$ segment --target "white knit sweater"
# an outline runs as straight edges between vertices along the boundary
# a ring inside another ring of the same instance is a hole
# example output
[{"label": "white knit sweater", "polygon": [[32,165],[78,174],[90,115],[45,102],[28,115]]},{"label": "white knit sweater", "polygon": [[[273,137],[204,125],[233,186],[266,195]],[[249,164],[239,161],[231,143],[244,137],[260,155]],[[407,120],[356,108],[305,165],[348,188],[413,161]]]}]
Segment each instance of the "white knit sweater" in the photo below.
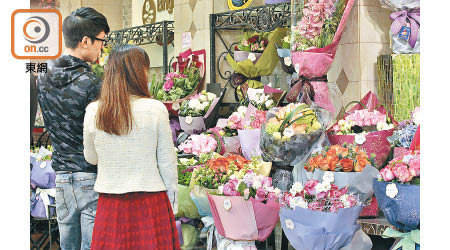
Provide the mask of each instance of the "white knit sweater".
[{"label": "white knit sweater", "polygon": [[139,98],[132,96],[130,100],[133,117],[133,127],[128,134],[120,136],[109,134],[96,128],[95,123],[95,118],[98,108],[98,101],[90,103],[87,107],[84,122],[84,155],[87,162],[98,165],[98,176],[93,190],[102,193],[121,194],[131,192],[154,192],[166,190],[175,214],[177,213],[177,160],[172,138],[167,108],[160,102],[149,98]]}]

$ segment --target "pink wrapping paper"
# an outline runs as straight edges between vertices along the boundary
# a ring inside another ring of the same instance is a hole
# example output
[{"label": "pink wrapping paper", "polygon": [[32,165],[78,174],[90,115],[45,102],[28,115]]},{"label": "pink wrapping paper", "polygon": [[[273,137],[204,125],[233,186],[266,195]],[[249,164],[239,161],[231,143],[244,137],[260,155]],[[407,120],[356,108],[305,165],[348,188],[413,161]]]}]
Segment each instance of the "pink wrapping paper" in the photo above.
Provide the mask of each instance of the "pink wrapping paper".
[{"label": "pink wrapping paper", "polygon": [[[372,132],[366,135],[366,141],[362,145],[358,145],[362,148],[367,152],[369,156],[373,153],[376,154],[375,161],[376,167],[379,168],[383,167],[382,165],[390,154],[391,146],[386,137],[392,136],[395,129],[391,129],[389,130],[385,130]],[[386,109],[382,106],[378,106],[379,102],[376,96],[373,92],[369,91],[366,95],[360,102],[365,105],[369,111],[373,111],[375,109],[384,114],[386,114]],[[332,127],[338,123],[336,122],[331,128],[327,130],[327,134],[331,145],[342,145],[345,143],[350,144],[354,144],[355,135],[336,135],[332,134]],[[350,113],[356,110],[364,109],[360,104],[356,104],[350,111]],[[388,115],[394,124],[398,124],[389,113]]]},{"label": "pink wrapping paper", "polygon": [[[331,44],[322,48],[316,48],[303,51],[293,51],[291,54],[291,58],[295,69],[299,75],[308,78],[320,77],[327,74],[328,70],[329,70],[334,59],[339,42],[355,0],[349,0],[345,9],[341,20],[334,36],[333,41]],[[326,82],[311,82],[315,93],[314,101],[323,108],[334,114],[335,110],[328,92],[328,87]]]},{"label": "pink wrapping paper", "polygon": [[[215,225],[220,235],[233,240],[256,240],[263,241],[267,239],[279,221],[279,203],[269,200],[266,205],[251,198],[246,202],[242,196],[223,196],[207,195],[215,223]],[[224,207],[224,201],[227,197],[231,202],[231,209],[227,211]]]},{"label": "pink wrapping paper", "polygon": [[[255,219],[252,202],[243,200],[243,197],[237,196],[217,196],[208,194],[208,198],[215,225],[220,235],[233,240],[256,240],[258,237],[258,231]],[[224,200],[228,198],[231,202],[231,207],[228,211],[224,207]]]}]

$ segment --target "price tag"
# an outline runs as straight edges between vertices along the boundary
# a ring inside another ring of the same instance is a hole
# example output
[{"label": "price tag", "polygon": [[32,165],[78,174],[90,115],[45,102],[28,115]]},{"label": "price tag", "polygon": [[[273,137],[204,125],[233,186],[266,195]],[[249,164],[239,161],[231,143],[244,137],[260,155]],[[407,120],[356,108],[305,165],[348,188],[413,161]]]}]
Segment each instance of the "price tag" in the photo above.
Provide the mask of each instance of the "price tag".
[{"label": "price tag", "polygon": [[40,164],[40,168],[45,168],[46,166],[46,162],[45,161]]},{"label": "price tag", "polygon": [[398,193],[398,191],[397,187],[395,183],[391,183],[386,186],[386,195],[391,198],[395,198]]},{"label": "price tag", "polygon": [[232,206],[231,204],[231,200],[229,198],[225,198],[227,199],[224,199],[224,206],[225,210],[229,211],[230,210]]}]

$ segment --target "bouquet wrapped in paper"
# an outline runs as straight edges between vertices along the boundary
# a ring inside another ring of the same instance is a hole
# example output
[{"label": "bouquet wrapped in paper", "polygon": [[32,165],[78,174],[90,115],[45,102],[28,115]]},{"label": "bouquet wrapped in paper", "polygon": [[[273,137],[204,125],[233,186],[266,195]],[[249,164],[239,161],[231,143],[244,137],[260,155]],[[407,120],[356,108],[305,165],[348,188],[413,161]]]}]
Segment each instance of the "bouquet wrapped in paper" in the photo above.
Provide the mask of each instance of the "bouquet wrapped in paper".
[{"label": "bouquet wrapped in paper", "polygon": [[412,144],[420,123],[419,122],[419,115],[420,109],[417,107],[411,114],[411,119],[400,122],[397,128],[394,132],[392,136],[388,137],[387,138],[394,150],[393,154],[394,158],[402,154],[407,153]]},{"label": "bouquet wrapped in paper", "polygon": [[149,88],[150,93],[155,99],[160,100],[165,104],[171,116],[177,116],[180,105],[184,100],[193,95],[200,89],[202,89],[205,74],[206,52],[205,50],[191,51],[190,49],[177,55],[177,61],[172,64],[173,72],[169,73],[165,76],[164,81],[156,81],[155,78]]},{"label": "bouquet wrapped in paper", "polygon": [[178,212],[175,217],[200,218],[197,208],[193,202],[190,196],[190,192],[189,185],[191,181],[193,169],[194,170],[202,164],[193,157],[189,158],[179,158],[177,166],[178,172]]},{"label": "bouquet wrapped in paper", "polygon": [[358,195],[360,201],[365,202],[371,199],[373,194],[373,188],[371,183],[372,179],[378,177],[379,171],[370,164],[374,159],[373,157],[369,157],[360,147],[353,145],[347,145],[343,146],[337,145],[333,145],[329,147],[325,147],[323,151],[313,154],[306,164],[305,163],[304,168],[298,169],[296,181],[303,184],[310,180],[318,180],[322,179],[324,175],[329,175],[334,184],[340,188],[348,187],[349,193]]},{"label": "bouquet wrapped in paper", "polygon": [[363,149],[370,155],[375,153],[375,164],[378,168],[383,166],[389,155],[391,147],[387,138],[393,134],[396,122],[391,116],[392,115],[386,113],[384,106],[380,105],[376,95],[370,92],[347,113],[341,120],[335,123],[331,128],[327,130],[328,139],[332,145],[354,144],[355,143]]},{"label": "bouquet wrapped in paper", "polygon": [[243,121],[245,117],[247,110],[247,106],[239,106],[237,110],[230,115],[226,121],[222,127],[221,134],[224,140],[225,146],[225,153],[240,154],[242,153],[241,148],[240,141],[238,135],[238,130],[242,130],[244,126],[244,122]]},{"label": "bouquet wrapped in paper", "polygon": [[[235,59],[229,53],[226,58],[226,59],[234,71],[231,81],[232,86],[235,88],[235,98],[241,102],[245,101],[246,93],[248,88],[262,88],[263,85],[260,81],[260,77],[270,75],[272,74],[278,62],[278,58],[275,46],[275,43],[278,43],[285,34],[287,29],[281,28],[277,28],[268,35],[268,43],[264,45],[263,50],[261,47],[261,42],[257,45],[256,43],[250,46],[257,47],[262,50],[255,52],[259,52],[263,51],[260,56],[253,52],[244,51],[244,52],[235,51]],[[236,52],[238,55],[243,53],[249,55],[246,57],[236,57]],[[238,45],[237,49],[239,49]]]},{"label": "bouquet wrapped in paper", "polygon": [[357,197],[348,193],[348,186],[340,189],[332,183],[332,179],[324,178],[322,182],[315,180],[310,180],[303,185],[297,182],[292,187],[289,191],[284,194],[281,200],[282,206],[280,210],[280,219],[282,227],[291,245],[297,249],[321,250],[330,249],[339,249],[351,243],[355,233],[360,229],[356,221],[362,209],[362,206]]},{"label": "bouquet wrapped in paper", "polygon": [[274,162],[275,164],[293,166],[304,159],[308,158],[313,148],[323,137],[325,128],[331,118],[327,111],[314,104],[310,106],[304,103],[291,104],[287,106],[273,108],[267,112],[266,119],[266,123],[262,125],[261,132],[261,140],[260,145],[262,152],[263,159]]},{"label": "bouquet wrapped in paper", "polygon": [[393,159],[387,166],[380,171],[380,178],[373,180],[374,191],[380,207],[388,221],[397,228],[401,230],[408,231],[418,229],[420,224],[420,151],[411,151]]},{"label": "bouquet wrapped in paper", "polygon": [[189,99],[183,101],[180,107],[179,114],[179,118],[181,129],[186,133],[190,135],[200,133],[214,126],[215,120],[217,119],[219,106],[223,98],[223,94],[219,97],[212,93],[206,92],[204,89],[202,92],[196,95],[189,97]]},{"label": "bouquet wrapped in paper", "polygon": [[178,146],[178,150],[187,154],[192,154],[198,156],[201,154],[205,154],[213,152],[220,154],[224,154],[224,144],[219,132],[219,129],[213,128],[201,134],[194,134],[190,135],[187,139]]},{"label": "bouquet wrapped in paper", "polygon": [[43,147],[39,148],[35,148],[31,153],[30,162],[33,166],[31,171],[30,182],[32,188],[33,188],[30,199],[31,205],[31,216],[38,218],[48,218],[54,214],[54,208],[49,209],[49,204],[55,204],[56,188],[56,174],[51,165],[52,148],[50,145],[48,149]]},{"label": "bouquet wrapped in paper", "polygon": [[392,49],[395,54],[411,54],[420,53],[420,8],[416,8],[414,9],[405,9],[394,12],[390,14],[390,17],[393,22],[390,27],[391,43]]},{"label": "bouquet wrapped in paper", "polygon": [[[295,70],[300,77],[293,85],[287,96],[288,102],[295,102],[299,101],[308,103],[310,99],[315,102],[323,108],[334,114],[335,110],[330,97],[327,84],[327,73],[333,61],[343,31],[354,2],[354,0],[305,0],[295,0],[292,7],[293,15],[291,38],[291,60]],[[299,11],[303,14],[298,16],[301,20],[295,20]]]},{"label": "bouquet wrapped in paper", "polygon": [[243,38],[234,48],[234,60],[237,62],[244,61],[248,59],[252,61],[254,65],[259,59],[269,43],[268,38],[269,33],[262,33],[260,34],[255,32],[254,34],[245,33]]},{"label": "bouquet wrapped in paper", "polygon": [[208,195],[210,205],[213,215],[216,227],[220,235],[233,240],[247,240],[252,241],[256,240],[263,241],[270,235],[277,223],[279,218],[278,214],[279,208],[278,199],[281,192],[279,189],[273,187],[271,178],[261,175],[255,173],[250,169],[240,180],[233,174],[227,183],[219,187],[219,195]]}]

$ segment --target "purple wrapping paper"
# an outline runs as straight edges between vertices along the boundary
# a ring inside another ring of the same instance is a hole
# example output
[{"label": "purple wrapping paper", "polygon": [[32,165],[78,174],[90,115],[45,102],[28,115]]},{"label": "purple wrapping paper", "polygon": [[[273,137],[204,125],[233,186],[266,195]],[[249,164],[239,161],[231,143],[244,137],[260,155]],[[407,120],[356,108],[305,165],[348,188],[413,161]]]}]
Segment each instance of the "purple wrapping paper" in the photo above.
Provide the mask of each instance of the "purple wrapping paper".
[{"label": "purple wrapping paper", "polygon": [[186,117],[179,116],[180,125],[182,129],[186,134],[190,135],[195,134],[199,134],[204,131],[206,130],[205,122],[203,117],[192,117],[192,122],[191,124],[187,124],[185,120],[186,120]]},{"label": "purple wrapping paper", "polygon": [[178,122],[178,117],[175,117],[170,119],[170,125],[172,133],[174,145],[177,145],[177,131],[179,131],[181,129],[180,124],[179,120]]},{"label": "purple wrapping paper", "polygon": [[[359,228],[356,221],[362,209],[362,206],[356,206],[356,207],[341,209],[336,213],[315,211],[298,207],[294,210],[283,208],[280,209],[280,219],[282,227],[291,245],[297,249],[320,250],[330,250],[339,249],[345,246],[351,242],[354,234]],[[288,219],[292,220],[295,228],[291,229],[286,226],[286,220]]]},{"label": "purple wrapping paper", "polygon": [[[36,196],[35,197],[35,201],[31,202],[36,204],[34,206],[34,207],[31,212],[31,215],[36,218],[42,218],[46,219],[47,218],[46,213],[46,209],[42,199],[39,194]],[[51,204],[55,204],[55,200],[53,197],[49,196],[50,202]],[[51,218],[54,214],[54,208],[50,208],[50,216]]]},{"label": "purple wrapping paper", "polygon": [[251,157],[257,156],[261,156],[260,141],[260,137],[261,129],[252,129],[250,130],[238,130],[238,135],[240,143],[243,156],[248,160],[251,160]]},{"label": "purple wrapping paper", "polygon": [[181,221],[179,220],[176,221],[177,232],[178,230],[178,235],[180,243],[180,245],[181,247],[184,243],[183,238],[181,225]]},{"label": "purple wrapping paper", "polygon": [[[44,189],[56,188],[55,178],[56,180],[56,174],[52,167],[51,166],[51,161],[38,161],[34,159],[35,160],[31,160],[33,167],[31,173],[31,185]],[[30,157],[33,158],[35,157]]]}]

